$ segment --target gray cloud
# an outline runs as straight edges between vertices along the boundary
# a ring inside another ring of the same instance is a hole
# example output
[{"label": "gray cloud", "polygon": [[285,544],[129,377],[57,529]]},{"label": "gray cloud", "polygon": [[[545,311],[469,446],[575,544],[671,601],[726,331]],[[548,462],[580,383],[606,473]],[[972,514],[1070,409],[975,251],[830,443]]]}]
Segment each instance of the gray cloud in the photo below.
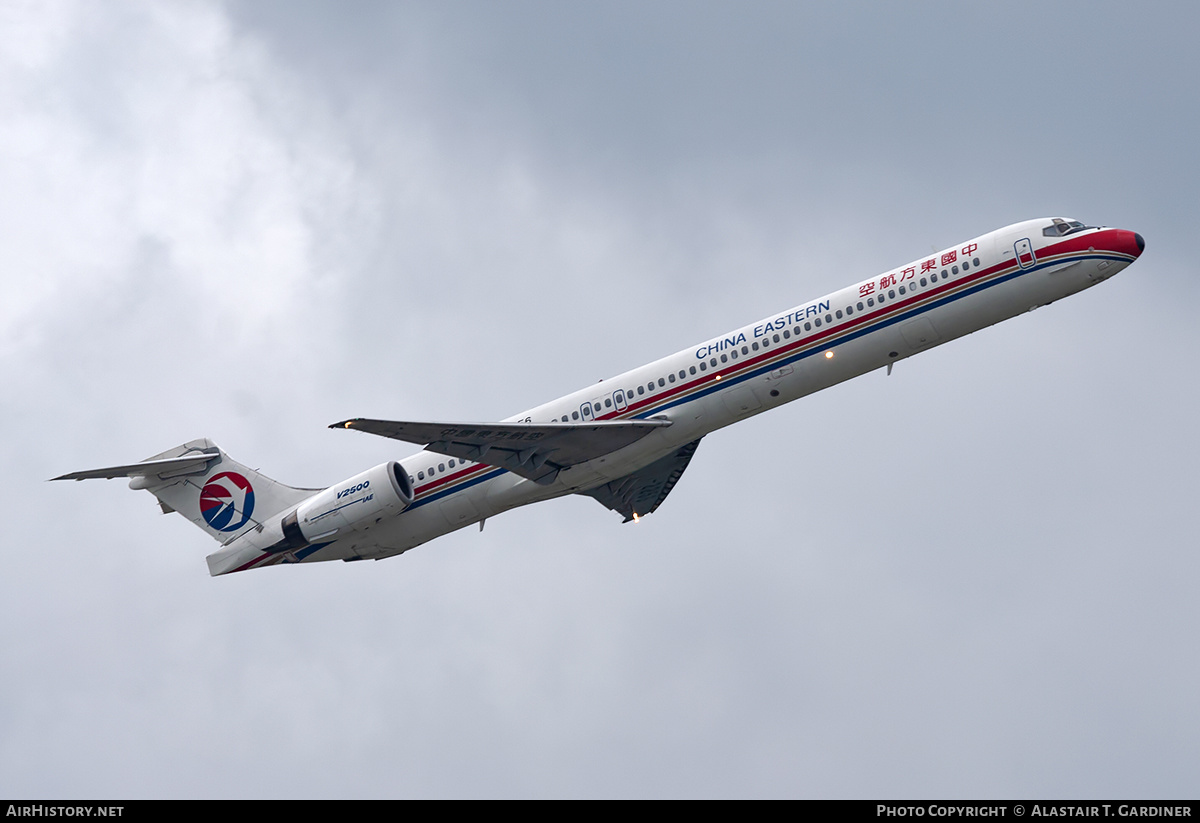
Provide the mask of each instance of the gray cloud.
[{"label": "gray cloud", "polygon": [[[638,796],[1162,796],[1188,792],[1200,722],[1193,696],[1195,437],[1191,428],[1194,282],[1187,244],[1195,211],[1196,56],[1186,40],[1191,7],[1118,5],[805,9],[788,4],[607,4],[590,10],[552,4],[210,4],[13,4],[0,17],[0,245],[8,290],[0,308],[0,370],[10,537],[0,601],[0,785],[15,797]],[[710,436],[663,509],[633,527],[581,497],[519,510],[380,564],[324,564],[208,579],[205,537],[118,483],[44,484],[60,472],[140,458],[203,434],[284,482],[323,486],[405,450],[322,427],[341,417],[500,418],[976,233],[1050,212],[1141,230],[1149,248],[1137,265],[1099,288]]]}]

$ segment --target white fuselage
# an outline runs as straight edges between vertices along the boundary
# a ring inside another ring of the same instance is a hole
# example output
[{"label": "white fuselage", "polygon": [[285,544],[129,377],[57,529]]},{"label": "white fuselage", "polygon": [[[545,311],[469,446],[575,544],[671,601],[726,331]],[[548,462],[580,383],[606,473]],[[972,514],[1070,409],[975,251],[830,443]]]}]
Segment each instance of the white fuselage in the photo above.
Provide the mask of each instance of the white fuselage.
[{"label": "white fuselage", "polygon": [[1120,271],[1141,253],[1141,237],[1124,230],[1079,227],[1061,237],[1042,234],[1053,225],[1049,218],[1015,224],[970,240],[804,304],[734,330],[509,418],[508,422],[585,422],[595,420],[666,418],[673,421],[622,450],[563,470],[553,482],[543,486],[496,467],[424,451],[400,461],[416,492],[410,507],[365,537],[352,536],[295,553],[291,561],[388,557],[515,507],[593,488],[636,471],[717,429],[907,357],[1082,290]]}]

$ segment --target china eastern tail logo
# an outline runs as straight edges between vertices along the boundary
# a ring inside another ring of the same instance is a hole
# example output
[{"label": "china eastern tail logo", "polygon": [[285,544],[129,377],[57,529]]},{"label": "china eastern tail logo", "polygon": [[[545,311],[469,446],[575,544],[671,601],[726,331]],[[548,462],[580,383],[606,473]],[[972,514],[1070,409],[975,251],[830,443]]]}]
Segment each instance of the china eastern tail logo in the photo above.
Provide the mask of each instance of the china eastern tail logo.
[{"label": "china eastern tail logo", "polygon": [[233,472],[224,472],[211,477],[201,490],[199,504],[201,513],[208,525],[217,531],[230,532],[238,530],[249,521],[254,508],[254,493],[250,482],[241,474]]}]

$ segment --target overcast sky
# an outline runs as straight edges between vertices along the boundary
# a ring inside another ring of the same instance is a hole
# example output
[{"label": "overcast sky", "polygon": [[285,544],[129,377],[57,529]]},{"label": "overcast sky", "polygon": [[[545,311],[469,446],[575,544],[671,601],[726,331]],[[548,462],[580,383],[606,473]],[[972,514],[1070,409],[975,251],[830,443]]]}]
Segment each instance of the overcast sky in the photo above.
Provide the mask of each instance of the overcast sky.
[{"label": "overcast sky", "polygon": [[[1200,14],[1191,3],[576,3],[0,2],[0,454],[7,529],[0,592],[0,797],[1194,797],[1200,761],[1197,526],[1196,235]],[[383,562],[309,564],[210,578],[203,558],[217,543],[122,482],[45,483],[63,472],[137,460],[202,435],[284,483],[324,487],[411,450],[402,444],[324,428],[340,418],[497,420],[967,238],[1019,220],[1055,214],[1140,231],[1148,248],[1137,264],[1102,286],[709,436],[665,505],[635,526],[582,496],[517,510]]]}]

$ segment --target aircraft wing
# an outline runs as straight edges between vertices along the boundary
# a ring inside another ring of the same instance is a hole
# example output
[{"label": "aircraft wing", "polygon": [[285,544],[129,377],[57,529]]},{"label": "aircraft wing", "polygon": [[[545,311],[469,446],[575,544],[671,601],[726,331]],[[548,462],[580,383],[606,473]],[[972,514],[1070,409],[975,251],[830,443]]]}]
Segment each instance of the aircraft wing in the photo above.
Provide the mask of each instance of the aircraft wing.
[{"label": "aircraft wing", "polygon": [[626,522],[655,511],[671,491],[688,465],[699,444],[699,438],[670,455],[637,471],[591,490],[581,493],[594,498],[606,507],[624,516]]},{"label": "aircraft wing", "polygon": [[356,430],[426,446],[431,451],[504,468],[520,476],[542,484],[552,483],[562,469],[601,457],[630,445],[656,429],[671,425],[670,420],[637,420],[597,421],[586,423],[442,423],[391,421],[356,418],[333,424],[329,427]]}]

